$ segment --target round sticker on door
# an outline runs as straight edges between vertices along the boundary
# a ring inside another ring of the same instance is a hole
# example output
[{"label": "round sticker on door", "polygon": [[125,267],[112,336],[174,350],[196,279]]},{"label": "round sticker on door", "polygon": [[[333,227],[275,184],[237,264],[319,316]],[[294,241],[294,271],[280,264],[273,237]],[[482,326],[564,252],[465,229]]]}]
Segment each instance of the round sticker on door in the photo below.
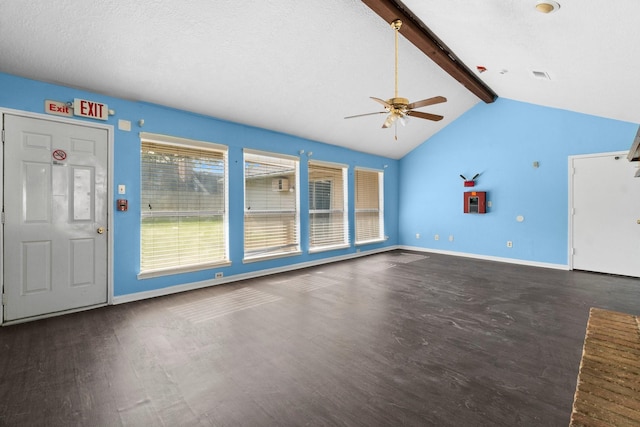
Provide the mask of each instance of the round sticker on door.
[{"label": "round sticker on door", "polygon": [[52,155],[53,159],[57,160],[58,161],[62,161],[66,159],[67,155],[65,151],[60,149],[56,149],[58,150],[53,151]]}]

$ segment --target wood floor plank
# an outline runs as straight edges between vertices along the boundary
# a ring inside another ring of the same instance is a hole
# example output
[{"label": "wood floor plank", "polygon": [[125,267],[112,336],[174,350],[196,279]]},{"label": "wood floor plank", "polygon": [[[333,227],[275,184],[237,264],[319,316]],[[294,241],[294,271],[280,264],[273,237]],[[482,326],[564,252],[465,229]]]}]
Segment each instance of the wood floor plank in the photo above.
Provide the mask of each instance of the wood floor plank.
[{"label": "wood floor plank", "polygon": [[[403,426],[568,426],[590,306],[626,313],[640,308],[640,279],[571,271],[566,271],[399,250],[175,295],[73,314],[0,329],[0,425],[103,426]],[[630,336],[620,329],[615,340],[605,345],[593,341],[600,348],[630,349],[620,359],[634,369],[640,349],[628,344]],[[628,402],[640,388],[636,372],[625,372],[607,392],[624,392],[621,403]],[[595,357],[587,369],[610,375],[610,359]],[[622,315],[601,323],[613,329],[629,320]],[[636,413],[622,411],[621,420],[632,422]]]}]

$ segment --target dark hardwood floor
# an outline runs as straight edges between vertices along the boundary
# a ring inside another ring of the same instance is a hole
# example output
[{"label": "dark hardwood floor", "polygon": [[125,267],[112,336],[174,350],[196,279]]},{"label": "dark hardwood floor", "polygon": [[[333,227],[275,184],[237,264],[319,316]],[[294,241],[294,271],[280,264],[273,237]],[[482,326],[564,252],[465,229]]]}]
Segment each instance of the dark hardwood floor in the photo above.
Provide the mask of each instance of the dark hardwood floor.
[{"label": "dark hardwood floor", "polygon": [[440,426],[568,426],[589,308],[593,306],[640,315],[640,280],[592,273],[562,271],[438,255],[395,251],[327,265],[169,296],[0,328],[0,425],[13,426]]}]

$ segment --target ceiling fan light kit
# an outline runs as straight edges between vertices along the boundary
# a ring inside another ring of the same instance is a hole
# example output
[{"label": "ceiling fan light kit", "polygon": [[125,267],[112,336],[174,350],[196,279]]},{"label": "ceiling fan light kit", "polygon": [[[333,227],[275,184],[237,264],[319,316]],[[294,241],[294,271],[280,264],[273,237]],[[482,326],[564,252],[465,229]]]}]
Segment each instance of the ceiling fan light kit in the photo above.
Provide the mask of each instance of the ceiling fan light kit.
[{"label": "ceiling fan light kit", "polygon": [[388,128],[398,120],[404,125],[405,120],[410,116],[433,121],[438,121],[443,119],[444,116],[417,111],[413,109],[445,102],[446,102],[446,97],[438,96],[410,103],[409,99],[398,96],[398,33],[402,25],[402,21],[397,19],[390,23],[395,35],[395,90],[394,97],[387,100],[374,97],[369,97],[383,106],[385,111],[363,114],[345,117],[347,119],[378,114],[388,114],[381,128]]}]

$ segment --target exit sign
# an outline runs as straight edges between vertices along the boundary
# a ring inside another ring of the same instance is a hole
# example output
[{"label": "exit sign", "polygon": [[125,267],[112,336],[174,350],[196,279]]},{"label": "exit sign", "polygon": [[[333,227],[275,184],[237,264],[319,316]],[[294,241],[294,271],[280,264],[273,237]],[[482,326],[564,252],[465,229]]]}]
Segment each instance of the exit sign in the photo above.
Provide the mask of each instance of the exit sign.
[{"label": "exit sign", "polygon": [[82,99],[74,98],[73,111],[74,115],[84,117],[102,120],[108,120],[109,113],[107,104],[100,103]]},{"label": "exit sign", "polygon": [[49,114],[61,115],[70,117],[73,116],[72,110],[70,106],[63,102],[50,100],[45,100],[45,112]]}]

